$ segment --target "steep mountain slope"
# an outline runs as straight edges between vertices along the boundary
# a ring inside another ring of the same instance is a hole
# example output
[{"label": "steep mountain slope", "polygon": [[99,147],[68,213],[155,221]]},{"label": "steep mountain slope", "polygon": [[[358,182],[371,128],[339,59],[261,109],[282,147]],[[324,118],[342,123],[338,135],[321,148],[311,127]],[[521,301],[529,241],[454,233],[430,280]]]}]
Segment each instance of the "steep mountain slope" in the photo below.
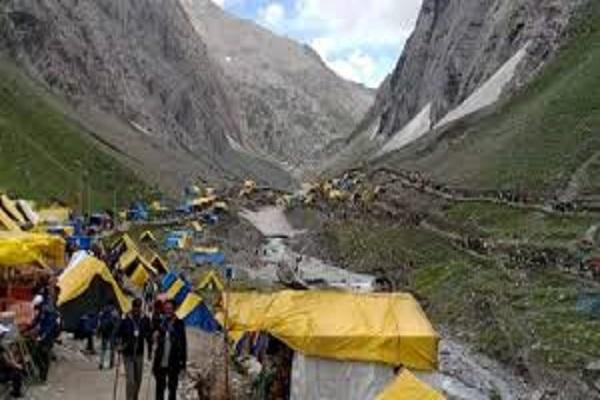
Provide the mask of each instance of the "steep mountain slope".
[{"label": "steep mountain slope", "polygon": [[582,10],[581,16],[574,21],[564,48],[534,81],[517,95],[496,109],[474,115],[423,139],[383,160],[386,165],[419,169],[431,173],[435,178],[462,186],[480,188],[501,188],[561,197],[566,187],[571,192],[566,200],[573,200],[579,191],[583,195],[597,193],[600,185],[596,176],[600,146],[600,120],[598,116],[600,105],[600,4],[591,1],[589,6]]},{"label": "steep mountain slope", "polygon": [[229,145],[226,135],[240,132],[237,105],[228,98],[223,89],[223,78],[208,56],[205,48],[178,2],[148,0],[124,1],[100,0],[50,0],[42,2],[34,0],[3,0],[0,48],[8,52],[31,76],[44,83],[58,94],[65,96],[76,109],[74,114],[89,128],[121,151],[138,160],[146,178],[158,181],[167,189],[176,190],[183,183],[197,177],[251,176],[262,177],[277,185],[289,185],[289,176],[274,165],[236,153]]},{"label": "steep mountain slope", "polygon": [[[493,0],[466,2],[454,0],[425,0],[414,32],[387,86],[379,93],[374,112],[381,120],[377,133],[390,137],[401,129],[427,105],[431,103],[430,117],[433,126],[462,103],[510,60],[517,55],[516,72],[503,89],[508,90],[525,82],[554,51],[577,1],[567,0],[553,0],[541,2],[533,0]],[[521,49],[525,54],[518,55]]]},{"label": "steep mountain slope", "polygon": [[357,154],[366,154],[366,158],[372,158],[405,147],[434,129],[438,129],[495,103],[503,97],[508,97],[531,80],[553,57],[562,42],[564,32],[574,12],[584,0],[552,0],[541,2],[533,0],[492,0],[465,2],[454,0],[424,0],[415,29],[393,73],[380,89],[375,103],[352,137],[351,145],[346,151],[346,164],[356,158]]},{"label": "steep mountain slope", "polygon": [[[129,169],[120,166],[117,161],[123,157],[89,136],[86,140],[82,135],[83,128],[66,117],[61,111],[61,104],[51,99],[51,95],[44,90],[31,84],[28,78],[22,75],[10,61],[0,57],[0,190],[7,190],[19,196],[39,201],[47,201],[53,198],[67,202],[72,205],[81,204],[80,194],[85,195],[84,204],[89,200],[92,207],[104,207],[112,209],[114,199],[120,205],[125,205],[136,198],[143,197],[150,191]],[[97,149],[102,146],[111,156]]]},{"label": "steep mountain slope", "polygon": [[313,167],[322,158],[325,147],[332,141],[343,137],[353,130],[370,106],[374,98],[373,92],[361,86],[341,79],[330,70],[313,50],[286,38],[279,37],[250,22],[241,20],[227,14],[209,0],[180,0],[207,46],[210,55],[222,69],[231,89],[230,93],[241,106],[241,136],[231,138],[253,153],[273,155],[279,160],[288,162],[292,167],[307,168]]}]

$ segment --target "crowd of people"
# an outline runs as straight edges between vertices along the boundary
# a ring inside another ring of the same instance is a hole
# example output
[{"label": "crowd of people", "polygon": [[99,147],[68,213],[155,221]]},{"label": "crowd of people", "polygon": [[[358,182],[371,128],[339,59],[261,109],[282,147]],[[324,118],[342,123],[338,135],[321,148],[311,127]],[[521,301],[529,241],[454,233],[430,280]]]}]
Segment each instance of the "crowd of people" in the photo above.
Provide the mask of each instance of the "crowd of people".
[{"label": "crowd of people", "polygon": [[[74,338],[86,341],[86,349],[90,355],[98,356],[98,365],[100,370],[119,368],[121,363],[125,372],[126,400],[138,400],[142,381],[145,359],[151,360],[156,390],[155,399],[164,400],[166,392],[169,400],[176,400],[180,376],[187,366],[187,344],[185,324],[175,315],[175,304],[169,300],[160,300],[156,298],[156,290],[146,289],[143,298],[135,298],[132,302],[131,310],[125,315],[121,315],[118,307],[110,301],[97,313],[87,313],[81,319]],[[26,345],[34,367],[34,371],[26,368],[23,354],[14,351],[14,340],[6,338],[9,330],[0,325],[0,382],[10,384],[12,397],[18,398],[23,396],[23,383],[25,379],[47,381],[53,354],[53,346],[60,341],[62,326],[61,316],[57,305],[60,289],[55,278],[51,278],[42,285],[35,289],[36,294],[33,300],[34,317],[30,325],[23,330],[19,338]],[[100,351],[96,352],[94,340],[97,336],[100,342]]]}]

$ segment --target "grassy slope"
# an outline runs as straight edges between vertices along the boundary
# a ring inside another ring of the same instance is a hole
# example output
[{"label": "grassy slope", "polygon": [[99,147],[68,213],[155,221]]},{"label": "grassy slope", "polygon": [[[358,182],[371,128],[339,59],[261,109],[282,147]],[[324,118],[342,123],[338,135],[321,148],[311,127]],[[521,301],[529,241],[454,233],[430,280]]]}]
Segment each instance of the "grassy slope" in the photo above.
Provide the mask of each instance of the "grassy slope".
[{"label": "grassy slope", "polygon": [[541,212],[513,208],[508,206],[488,203],[460,203],[451,206],[447,211],[445,217],[452,223],[474,228],[486,235],[498,239],[508,240],[515,239],[539,242],[545,242],[549,244],[571,242],[582,238],[590,227],[598,221],[591,216],[564,216],[548,215]]},{"label": "grassy slope", "polygon": [[[525,271],[507,268],[499,263],[475,259],[455,249],[447,242],[429,233],[413,228],[383,226],[370,223],[347,222],[330,225],[326,230],[324,244],[337,260],[353,269],[369,272],[387,271],[397,281],[406,282],[407,288],[414,291],[426,300],[429,315],[435,322],[447,325],[474,343],[484,352],[506,362],[516,364],[522,356],[534,372],[542,373],[548,368],[571,371],[581,370],[589,361],[600,358],[600,321],[588,319],[574,312],[577,298],[584,285],[567,275],[550,271]],[[398,265],[412,265],[406,272],[399,273]]]},{"label": "grassy slope", "polygon": [[[118,201],[122,204],[146,193],[146,187],[132,172],[120,166],[115,159],[99,149],[99,145],[83,135],[81,128],[66,118],[43,90],[35,86],[9,62],[0,58],[0,188],[19,196],[40,201],[47,201],[52,198],[57,198],[77,206],[82,179],[89,182],[91,189],[91,201],[93,207],[110,207],[113,202],[113,192],[118,189]],[[85,177],[89,170],[89,179]]]},{"label": "grassy slope", "polygon": [[438,178],[460,185],[479,188],[514,188],[535,191],[543,191],[548,188],[564,185],[578,167],[600,150],[600,4],[596,3],[585,13],[586,19],[577,25],[568,44],[538,78],[523,91],[492,114],[456,125],[443,135],[440,143],[429,144],[427,149],[416,157],[405,150],[382,161],[397,166],[401,163],[432,172]]}]

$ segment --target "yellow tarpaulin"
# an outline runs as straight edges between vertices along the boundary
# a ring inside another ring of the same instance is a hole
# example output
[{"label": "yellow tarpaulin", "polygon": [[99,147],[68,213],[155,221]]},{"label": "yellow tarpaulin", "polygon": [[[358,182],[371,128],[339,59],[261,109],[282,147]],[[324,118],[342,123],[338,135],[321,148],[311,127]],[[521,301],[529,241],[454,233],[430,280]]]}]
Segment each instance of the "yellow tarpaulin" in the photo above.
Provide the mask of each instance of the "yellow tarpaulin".
[{"label": "yellow tarpaulin", "polygon": [[202,301],[201,297],[193,293],[189,293],[179,307],[176,312],[177,317],[182,320],[186,318]]},{"label": "yellow tarpaulin", "polygon": [[41,233],[7,232],[0,232],[0,265],[5,267],[26,265],[35,263],[43,265],[49,265],[55,267],[63,267],[65,262],[65,241],[59,237]]},{"label": "yellow tarpaulin", "polygon": [[0,209],[0,231],[4,230],[7,231],[19,231],[21,230],[18,224],[1,208]]},{"label": "yellow tarpaulin", "polygon": [[249,293],[229,293],[223,296],[224,303],[228,302],[228,325],[232,331],[266,331],[283,341],[294,350],[310,356],[354,361],[379,362],[395,365],[401,365],[420,370],[434,370],[437,366],[439,337],[431,325],[420,306],[411,294],[360,294],[340,292],[298,291],[284,291],[271,294]]},{"label": "yellow tarpaulin", "polygon": [[0,196],[0,203],[2,207],[6,212],[13,220],[19,224],[25,224],[26,220],[18,209],[16,205],[7,195],[4,194]]},{"label": "yellow tarpaulin", "polygon": [[143,264],[139,263],[129,278],[130,282],[134,285],[139,288],[143,288],[147,281],[149,280],[150,276]]},{"label": "yellow tarpaulin", "polygon": [[106,265],[101,261],[91,256],[81,253],[75,256],[79,258],[73,260],[71,265],[60,275],[58,282],[60,289],[58,304],[60,306],[68,302],[77,298],[87,290],[94,278],[98,276],[112,287],[113,291],[122,311],[127,312],[130,308],[130,301],[124,294],[114,279]]},{"label": "yellow tarpaulin", "polygon": [[41,223],[50,223],[48,222],[57,223],[64,223],[68,221],[71,213],[71,209],[64,207],[49,207],[51,208],[42,209],[38,211],[38,215]]},{"label": "yellow tarpaulin", "polygon": [[224,290],[224,285],[221,279],[215,271],[210,271],[205,274],[200,281],[197,286],[197,290],[202,290],[208,288],[210,289],[211,287],[217,290],[222,291]]},{"label": "yellow tarpaulin", "polygon": [[185,285],[183,281],[181,279],[177,279],[171,286],[166,293],[167,298],[171,300],[175,298],[175,297],[179,292]]},{"label": "yellow tarpaulin", "polygon": [[391,385],[388,386],[382,393],[377,396],[376,400],[445,400],[446,398],[423,382],[418,379],[408,370],[404,370]]}]

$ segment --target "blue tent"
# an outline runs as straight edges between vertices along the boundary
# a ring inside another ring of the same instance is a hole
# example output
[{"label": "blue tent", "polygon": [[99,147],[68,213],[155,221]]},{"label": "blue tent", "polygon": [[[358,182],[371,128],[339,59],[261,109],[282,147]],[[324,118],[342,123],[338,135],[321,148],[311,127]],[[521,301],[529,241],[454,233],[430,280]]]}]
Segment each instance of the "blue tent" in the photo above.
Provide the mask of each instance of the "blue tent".
[{"label": "blue tent", "polygon": [[91,248],[93,242],[93,238],[89,236],[71,236],[67,238],[67,243],[75,248],[75,249],[89,251]]},{"label": "blue tent", "polygon": [[191,285],[183,279],[172,273],[168,273],[161,283],[162,292],[167,292],[171,291],[170,295],[177,307],[176,314],[188,327],[192,327],[200,329],[210,333],[218,331],[221,328],[208,308],[197,294],[193,293]]},{"label": "blue tent", "polygon": [[183,318],[184,323],[189,327],[197,328],[210,333],[216,332],[220,330],[221,328],[218,322],[217,322],[208,308],[204,303],[201,303],[190,312],[187,316]]},{"label": "blue tent", "polygon": [[225,263],[225,254],[219,251],[217,252],[193,252],[192,259],[195,264],[203,265],[204,264],[212,264],[216,265],[221,266]]},{"label": "blue tent", "polygon": [[216,214],[212,213],[204,213],[201,215],[201,219],[205,224],[210,225],[214,225],[218,223],[219,222],[219,218]]},{"label": "blue tent", "polygon": [[132,204],[127,212],[127,219],[131,221],[136,221],[147,220],[148,218],[148,212],[145,206],[142,202],[136,202]]}]

